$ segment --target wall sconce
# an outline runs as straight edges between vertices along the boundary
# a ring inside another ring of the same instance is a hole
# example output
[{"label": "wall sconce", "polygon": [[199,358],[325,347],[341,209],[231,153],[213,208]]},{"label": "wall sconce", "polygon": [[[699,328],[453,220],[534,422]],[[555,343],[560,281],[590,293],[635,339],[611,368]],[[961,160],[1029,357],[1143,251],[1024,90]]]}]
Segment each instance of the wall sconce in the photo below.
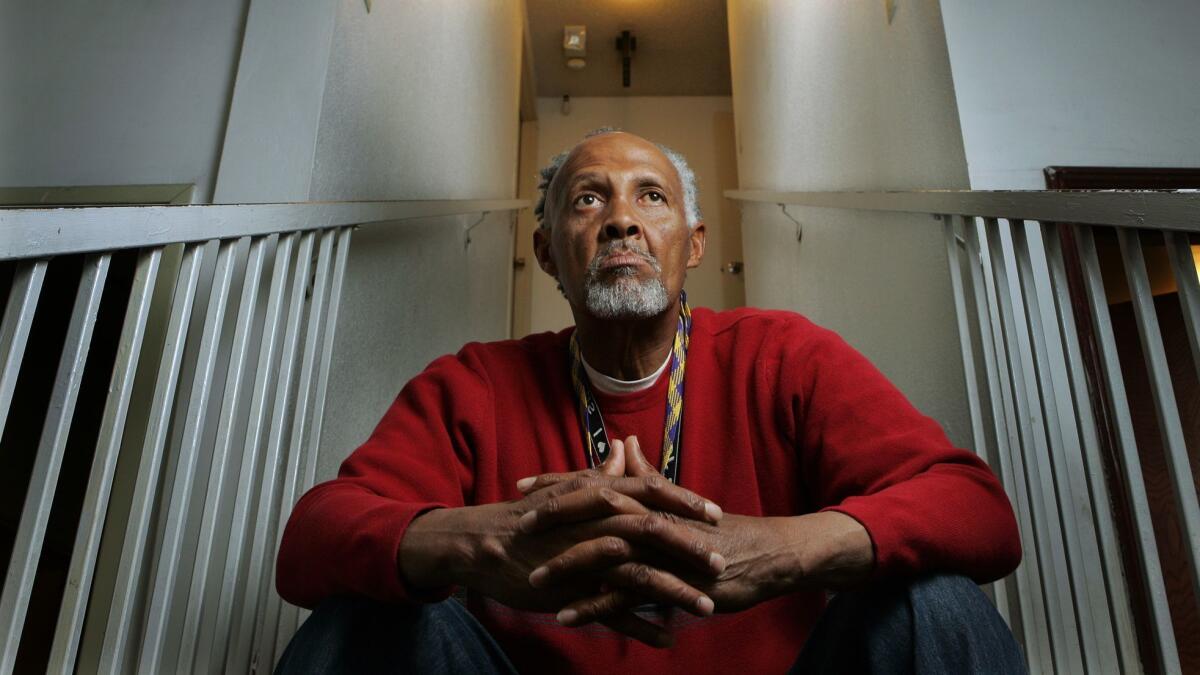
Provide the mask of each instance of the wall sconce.
[{"label": "wall sconce", "polygon": [[586,25],[568,25],[564,27],[563,50],[567,67],[574,70],[582,70],[586,65]]}]

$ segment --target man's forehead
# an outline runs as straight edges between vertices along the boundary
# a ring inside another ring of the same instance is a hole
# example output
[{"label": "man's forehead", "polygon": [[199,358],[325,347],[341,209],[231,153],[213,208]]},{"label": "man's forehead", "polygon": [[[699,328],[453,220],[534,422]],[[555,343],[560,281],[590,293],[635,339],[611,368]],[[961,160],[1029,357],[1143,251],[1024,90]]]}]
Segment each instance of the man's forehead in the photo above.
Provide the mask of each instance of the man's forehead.
[{"label": "man's forehead", "polygon": [[592,172],[600,164],[615,163],[625,168],[644,168],[660,174],[668,180],[679,180],[674,166],[656,145],[649,141],[636,135],[623,132],[609,132],[588,138],[574,147],[559,172],[562,181],[569,181],[577,173],[581,174]]}]

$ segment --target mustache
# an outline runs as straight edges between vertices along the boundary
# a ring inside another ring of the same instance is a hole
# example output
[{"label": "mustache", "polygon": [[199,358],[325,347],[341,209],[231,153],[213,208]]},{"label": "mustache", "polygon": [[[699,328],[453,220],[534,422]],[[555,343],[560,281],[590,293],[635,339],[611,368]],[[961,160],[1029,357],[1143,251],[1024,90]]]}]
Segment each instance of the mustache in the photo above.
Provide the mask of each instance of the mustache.
[{"label": "mustache", "polygon": [[656,259],[648,250],[632,245],[625,241],[613,241],[602,246],[590,262],[587,271],[593,275],[597,274],[601,266],[605,260],[616,255],[633,254],[645,260],[655,272],[661,272],[661,267]]}]

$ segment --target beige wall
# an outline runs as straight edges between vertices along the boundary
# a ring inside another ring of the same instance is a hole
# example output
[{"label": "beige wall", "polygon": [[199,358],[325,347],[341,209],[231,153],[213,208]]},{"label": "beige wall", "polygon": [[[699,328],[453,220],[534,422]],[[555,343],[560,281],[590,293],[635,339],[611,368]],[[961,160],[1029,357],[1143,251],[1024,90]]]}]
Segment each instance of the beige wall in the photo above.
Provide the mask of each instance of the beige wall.
[{"label": "beige wall", "polygon": [[[792,191],[966,188],[967,177],[940,14],[936,0],[899,3],[891,24],[881,3],[836,3],[801,1],[730,0],[728,4],[739,170],[742,188]],[[938,420],[957,444],[969,444],[970,429],[948,269],[940,224],[929,217],[790,207],[786,214],[775,204],[747,204],[743,211],[747,304],[796,310],[841,334],[880,368],[922,411]]]},{"label": "beige wall", "polygon": [[[691,305],[722,309],[741,306],[743,302],[743,282],[740,275],[723,275],[718,268],[728,260],[741,260],[741,235],[734,205],[722,196],[723,191],[737,186],[736,160],[733,155],[733,124],[731,99],[727,97],[596,97],[572,99],[570,115],[562,115],[560,98],[540,98],[538,102],[537,166],[543,166],[550,157],[573,145],[588,131],[605,126],[616,127],[664,144],[680,152],[687,158],[697,177],[700,207],[707,227],[706,255],[701,267],[690,272],[686,287]],[[538,268],[532,250],[532,226],[531,222],[518,233],[517,255],[526,258],[527,266],[518,272],[517,287],[521,287],[523,275],[527,277],[530,290],[529,332],[561,329],[574,323],[569,307],[557,289],[555,281]]]},{"label": "beige wall", "polygon": [[[518,159],[518,106],[523,19],[519,4],[505,0],[465,3],[424,2],[376,3],[368,15],[358,0],[342,0],[339,8],[317,141],[311,199],[431,199],[512,198]],[[467,341],[503,339],[508,334],[512,213],[429,219],[418,225],[364,227],[354,234],[334,351],[317,480],[332,477],[343,458],[367,437],[403,384],[440,354],[456,351]]]},{"label": "beige wall", "polygon": [[462,199],[512,197],[517,156],[522,17],[519,4],[503,0],[467,2],[379,2],[368,15],[361,0],[344,0],[340,3],[317,140],[310,199]]}]

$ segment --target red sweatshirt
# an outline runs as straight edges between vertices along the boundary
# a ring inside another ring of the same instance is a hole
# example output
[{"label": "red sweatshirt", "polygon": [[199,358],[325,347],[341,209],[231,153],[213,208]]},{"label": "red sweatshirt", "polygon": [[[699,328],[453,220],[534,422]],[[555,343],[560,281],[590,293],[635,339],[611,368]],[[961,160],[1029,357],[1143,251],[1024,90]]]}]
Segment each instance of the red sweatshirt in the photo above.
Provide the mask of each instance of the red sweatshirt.
[{"label": "red sweatshirt", "polygon": [[[995,476],[975,454],[953,447],[937,423],[919,413],[873,365],[835,334],[793,313],[747,309],[717,313],[698,307],[688,354],[685,385],[680,484],[720,505],[729,514],[788,516],[833,509],[854,517],[868,529],[876,551],[876,578],[945,570],[965,574],[982,583],[1007,575],[1020,562],[1021,550],[1011,506]],[[277,567],[277,591],[290,602],[310,607],[333,594],[357,593],[389,602],[417,602],[398,572],[398,548],[410,520],[428,509],[520,499],[515,482],[528,475],[586,469],[580,425],[568,370],[568,330],[511,341],[466,345],[457,355],[440,357],[404,388],[369,439],[346,460],[335,480],[315,486],[297,503],[284,534]],[[634,665],[647,672],[783,672],[790,667],[824,605],[824,594],[816,592],[781,597],[742,612],[701,619],[673,611],[675,648],[657,651],[598,626],[567,630],[550,615],[513,610],[470,592],[467,604],[522,672],[614,672]],[[659,464],[669,368],[649,390],[618,396],[595,392],[611,439],[636,434],[650,463]]]}]

